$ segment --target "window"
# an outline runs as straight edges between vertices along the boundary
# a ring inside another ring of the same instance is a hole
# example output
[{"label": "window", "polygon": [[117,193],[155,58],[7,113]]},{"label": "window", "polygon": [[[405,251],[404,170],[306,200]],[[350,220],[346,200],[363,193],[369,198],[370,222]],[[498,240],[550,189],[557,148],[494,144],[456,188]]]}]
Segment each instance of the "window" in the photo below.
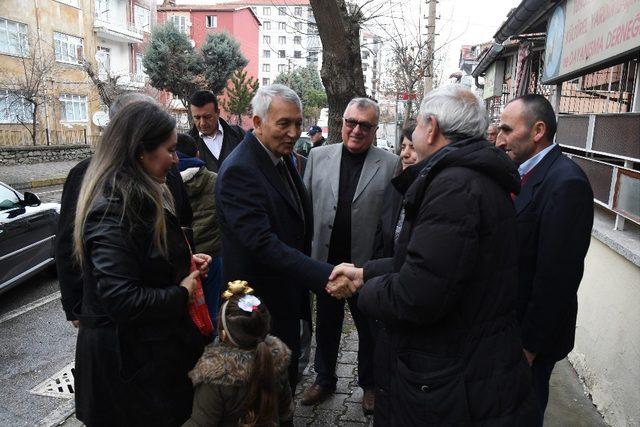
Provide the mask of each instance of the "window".
[{"label": "window", "polygon": [[301,44],[301,36],[294,36],[294,44],[299,45]]},{"label": "window", "polygon": [[187,24],[187,20],[186,16],[171,16],[171,21],[177,29],[181,32],[185,34],[188,34]]},{"label": "window", "polygon": [[31,122],[33,118],[33,105],[21,96],[19,93],[6,90],[0,90],[0,123],[10,123]]},{"label": "window", "polygon": [[142,76],[146,74],[144,69],[143,62],[143,55],[139,53],[137,53],[135,57],[136,61],[136,74],[140,76]]},{"label": "window", "polygon": [[271,43],[271,39],[270,36],[263,36],[263,41],[265,44],[269,44]]},{"label": "window", "polygon": [[281,58],[285,58],[286,55],[285,50],[279,50],[278,53],[278,57]]},{"label": "window", "polygon": [[98,46],[97,49],[96,58],[98,62],[98,70],[99,74],[108,74],[110,71],[110,65],[111,49],[106,47]]},{"label": "window", "polygon": [[95,0],[95,15],[97,19],[104,21],[109,22],[110,0]]},{"label": "window", "polygon": [[302,54],[301,51],[294,51],[294,58],[302,58]]},{"label": "window", "polygon": [[301,31],[302,29],[302,22],[295,22],[294,26],[297,31]]},{"label": "window", "polygon": [[294,10],[294,14],[297,16],[301,16],[302,14],[302,7],[295,7]]},{"label": "window", "polygon": [[308,17],[310,18],[314,18],[314,16],[313,11],[311,7],[309,7],[308,10]]},{"label": "window", "polygon": [[362,51],[362,59],[368,59],[370,55],[369,56],[369,51]]},{"label": "window", "polygon": [[60,96],[61,112],[61,121],[74,122],[87,122],[87,97],[85,96],[63,94]]},{"label": "window", "polygon": [[134,20],[136,28],[140,29],[149,33],[150,29],[150,13],[149,9],[136,5],[134,5]]},{"label": "window", "polygon": [[206,16],[206,27],[209,28],[217,28],[217,16],[215,15],[211,15],[213,16]]},{"label": "window", "polygon": [[278,14],[282,16],[286,15],[286,7],[278,7]]},{"label": "window", "polygon": [[309,51],[308,53],[307,62],[310,63],[317,63],[318,61],[318,52],[316,51]]},{"label": "window", "polygon": [[262,67],[262,71],[265,72],[270,72],[270,64],[263,64]]},{"label": "window", "polygon": [[281,30],[286,30],[286,26],[285,22],[278,22],[278,29]]},{"label": "window", "polygon": [[270,55],[271,51],[269,50],[263,50],[263,58],[270,58]]},{"label": "window", "polygon": [[279,36],[278,39],[278,43],[281,45],[285,45],[286,43],[286,36]]},{"label": "window", "polygon": [[278,67],[278,72],[281,73],[286,72],[286,65],[284,64],[279,64]]},{"label": "window", "polygon": [[271,21],[265,21],[264,20],[263,25],[264,30],[271,30]]},{"label": "window", "polygon": [[271,11],[270,7],[263,7],[263,15],[271,15]]},{"label": "window", "polygon": [[54,33],[55,57],[56,61],[73,64],[78,64],[82,60],[83,54],[83,41],[81,38],[61,33]]},{"label": "window", "polygon": [[21,56],[26,55],[28,51],[27,30],[27,25],[20,23],[0,18],[0,53]]},{"label": "window", "polygon": [[270,78],[263,78],[262,81],[263,86],[271,85],[270,84]]},{"label": "window", "polygon": [[57,1],[61,3],[62,3],[79,8],[79,0],[55,0]]},{"label": "window", "polygon": [[366,63],[362,63],[362,67],[363,71],[368,71],[368,64]]}]

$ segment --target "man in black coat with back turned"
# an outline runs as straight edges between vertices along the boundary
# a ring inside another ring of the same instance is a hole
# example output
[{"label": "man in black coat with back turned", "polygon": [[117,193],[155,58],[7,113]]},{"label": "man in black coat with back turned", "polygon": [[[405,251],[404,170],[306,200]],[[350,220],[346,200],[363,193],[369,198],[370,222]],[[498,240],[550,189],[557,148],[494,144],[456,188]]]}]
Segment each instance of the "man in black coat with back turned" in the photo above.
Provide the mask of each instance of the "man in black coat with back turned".
[{"label": "man in black coat with back turned", "polygon": [[210,91],[198,91],[193,94],[190,99],[190,111],[193,119],[194,125],[189,133],[197,142],[200,159],[204,161],[208,170],[217,173],[223,162],[242,140],[244,136],[244,131],[239,126],[231,125],[219,117],[220,113],[216,96]]},{"label": "man in black coat with back turned", "polygon": [[375,375],[377,389],[374,422],[381,426],[449,425],[532,426],[537,424],[539,416],[531,383],[531,375],[523,354],[515,314],[517,291],[517,235],[516,220],[510,193],[519,190],[517,170],[507,156],[484,139],[487,121],[483,102],[467,89],[453,85],[432,90],[422,102],[413,141],[419,161],[391,181],[403,195],[404,214],[400,215],[401,229],[395,243],[394,257],[369,261],[360,269],[347,265],[338,266],[334,273],[343,272],[353,279],[366,281],[359,292],[358,306],[367,315],[385,323],[380,331],[386,346],[376,346]]},{"label": "man in black coat with back turned", "polygon": [[562,154],[559,146],[553,143],[556,127],[555,113],[550,103],[543,96],[531,94],[514,99],[506,106],[501,118],[496,146],[503,149],[518,167],[522,185],[522,192],[514,199],[518,225],[519,262],[518,320],[521,326],[524,352],[531,366],[535,390],[543,414],[547,403],[550,376],[556,362],[564,358],[573,349],[577,311],[577,291],[584,271],[584,259],[589,247],[594,214],[592,189],[583,171],[571,160]]},{"label": "man in black coat with back turned", "polygon": [[[83,284],[82,275],[78,265],[74,262],[73,249],[73,230],[78,199],[83,179],[92,158],[88,158],[83,160],[71,169],[65,181],[61,201],[61,207],[55,243],[55,258],[59,284],[61,292],[61,301],[67,320],[71,321],[75,327],[79,327],[76,313],[79,313],[79,305],[82,299],[82,288]],[[182,227],[190,229],[193,216],[184,185],[179,172],[174,165],[167,175],[166,182],[173,197],[177,215]],[[146,95],[138,93],[130,93],[119,96],[110,107],[109,116],[113,117],[123,107],[134,102],[150,102],[155,103],[154,99]]]}]

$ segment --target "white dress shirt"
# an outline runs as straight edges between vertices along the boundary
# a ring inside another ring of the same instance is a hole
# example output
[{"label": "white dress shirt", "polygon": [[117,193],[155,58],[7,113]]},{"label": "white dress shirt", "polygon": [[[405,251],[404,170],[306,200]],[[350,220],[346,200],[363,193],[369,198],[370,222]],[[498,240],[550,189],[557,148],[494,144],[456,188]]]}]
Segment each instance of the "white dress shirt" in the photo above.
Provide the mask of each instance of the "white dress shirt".
[{"label": "white dress shirt", "polygon": [[557,144],[553,142],[551,145],[535,155],[521,164],[518,169],[521,178],[532,170]]},{"label": "white dress shirt", "polygon": [[213,136],[205,135],[200,132],[200,136],[204,142],[206,146],[216,159],[220,158],[224,134],[223,128],[219,120],[217,132]]}]

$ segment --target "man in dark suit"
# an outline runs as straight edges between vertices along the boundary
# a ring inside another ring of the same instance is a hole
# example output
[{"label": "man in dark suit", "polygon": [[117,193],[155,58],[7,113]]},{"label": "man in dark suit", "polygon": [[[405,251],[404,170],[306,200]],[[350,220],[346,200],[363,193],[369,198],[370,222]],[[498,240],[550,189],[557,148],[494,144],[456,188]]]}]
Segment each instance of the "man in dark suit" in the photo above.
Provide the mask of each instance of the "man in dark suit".
[{"label": "man in dark suit", "polygon": [[560,147],[553,142],[556,129],[556,119],[552,106],[543,96],[531,94],[511,100],[502,114],[496,146],[503,149],[519,167],[522,188],[520,193],[514,200],[518,224],[519,266],[519,285],[517,313],[522,332],[523,351],[532,369],[534,386],[543,415],[548,399],[549,379],[555,363],[565,357],[573,349],[577,311],[577,291],[584,271],[584,259],[589,246],[593,219],[593,194],[588,179],[580,168],[560,151]]},{"label": "man in dark suit", "polygon": [[242,140],[244,136],[244,130],[238,126],[230,125],[218,116],[220,113],[216,96],[210,91],[198,91],[193,94],[190,99],[190,111],[193,119],[194,125],[189,134],[195,139],[198,145],[199,155],[204,162],[208,170],[217,173],[222,163]]},{"label": "man in dark suit", "polygon": [[[313,220],[310,202],[301,179],[289,159],[294,145],[301,133],[302,109],[298,95],[283,84],[260,87],[252,101],[254,131],[247,133],[243,141],[225,161],[220,170],[216,186],[216,197],[224,261],[223,268],[223,283],[235,280],[246,280],[269,308],[272,318],[272,334],[282,339],[292,351],[289,375],[293,391],[297,381],[300,344],[300,318],[310,318],[308,291],[325,292],[333,265],[309,258],[313,228]],[[349,297],[356,289],[352,282],[342,276],[338,284]]]},{"label": "man in dark suit", "polygon": [[[78,307],[82,299],[82,288],[83,282],[80,268],[73,260],[73,229],[77,204],[82,182],[90,162],[91,157],[83,160],[71,169],[65,181],[61,201],[61,207],[55,243],[55,258],[59,284],[61,292],[61,300],[67,319],[77,328],[79,324],[75,313],[79,312]],[[178,169],[174,165],[167,174],[166,183],[173,197],[178,219],[182,227],[190,229],[193,217],[186,190]],[[132,92],[118,97],[109,108],[109,116],[113,117],[123,107],[134,102],[147,102],[156,103],[154,99],[144,94]]]}]

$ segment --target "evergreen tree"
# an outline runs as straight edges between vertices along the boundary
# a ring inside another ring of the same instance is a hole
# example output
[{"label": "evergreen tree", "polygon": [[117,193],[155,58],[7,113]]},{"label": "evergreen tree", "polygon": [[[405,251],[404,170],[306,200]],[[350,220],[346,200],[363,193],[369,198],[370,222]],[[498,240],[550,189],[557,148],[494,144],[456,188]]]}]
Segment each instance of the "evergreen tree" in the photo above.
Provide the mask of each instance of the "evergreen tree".
[{"label": "evergreen tree", "polygon": [[303,114],[306,119],[314,123],[317,119],[321,108],[325,107],[327,103],[327,97],[321,82],[320,77],[316,68],[312,66],[302,68],[298,68],[292,71],[279,74],[274,83],[284,84],[289,87],[297,93],[301,100],[303,105]]},{"label": "evergreen tree", "polygon": [[145,52],[143,59],[143,65],[148,76],[151,86],[160,90],[166,90],[178,97],[189,112],[189,98],[192,93],[205,87],[203,76],[205,65],[201,55],[195,52],[187,36],[181,32],[171,23],[166,24],[155,28],[152,33],[151,40]]},{"label": "evergreen tree", "polygon": [[250,114],[251,106],[251,101],[258,88],[258,81],[252,77],[247,77],[247,72],[242,70],[236,70],[230,80],[230,86],[226,89],[227,99],[221,101],[223,109],[235,116],[238,125],[242,127],[242,116]]},{"label": "evergreen tree", "polygon": [[244,68],[248,63],[247,59],[242,55],[239,44],[235,39],[225,32],[209,34],[201,49],[204,65],[204,77],[208,88],[217,95],[221,93],[227,87],[227,83],[229,79],[235,71]]}]

